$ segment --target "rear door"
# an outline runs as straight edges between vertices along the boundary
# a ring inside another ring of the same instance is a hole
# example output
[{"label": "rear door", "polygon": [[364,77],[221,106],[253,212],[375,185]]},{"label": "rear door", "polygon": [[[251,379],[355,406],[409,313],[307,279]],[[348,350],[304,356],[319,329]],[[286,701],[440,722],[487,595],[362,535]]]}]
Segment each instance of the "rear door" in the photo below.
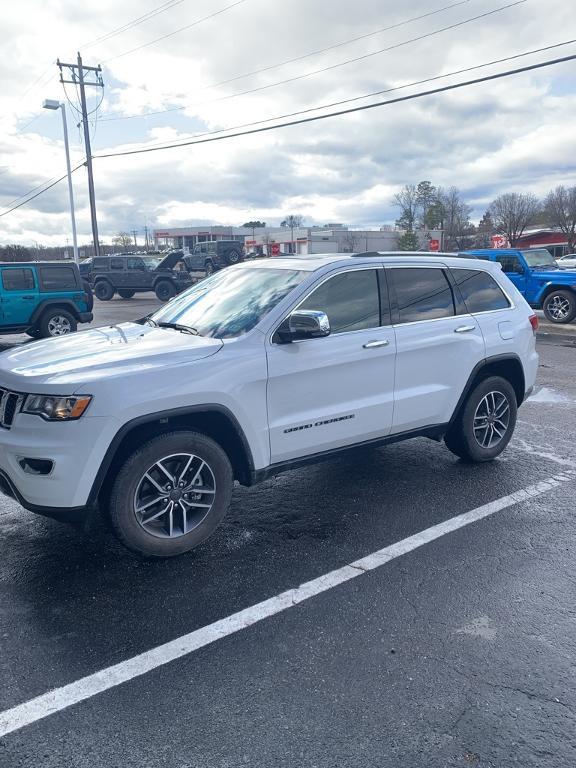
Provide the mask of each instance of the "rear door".
[{"label": "rear door", "polygon": [[1,281],[2,285],[1,304],[3,324],[14,326],[26,326],[39,302],[39,292],[34,269],[27,267],[14,267],[4,266],[1,270]]},{"label": "rear door", "polygon": [[468,313],[442,265],[434,266],[392,266],[387,269],[397,350],[393,434],[448,423],[473,369],[486,356],[483,336],[477,320]]},{"label": "rear door", "polygon": [[128,274],[126,268],[126,258],[116,257],[110,257],[110,279],[116,289],[128,288]]},{"label": "rear door", "polygon": [[380,282],[381,268],[360,267],[323,278],[295,308],[325,311],[331,324],[331,334],[326,337],[283,344],[274,342],[274,336],[267,341],[268,379],[267,395],[272,464],[388,435],[392,426],[395,351],[395,336],[389,320],[387,292]]},{"label": "rear door", "polygon": [[71,264],[64,264],[60,265],[39,265],[37,273],[39,281],[40,297],[40,301],[47,299],[67,299],[71,300],[80,312],[87,311],[86,297],[80,281],[80,277],[78,272]]}]

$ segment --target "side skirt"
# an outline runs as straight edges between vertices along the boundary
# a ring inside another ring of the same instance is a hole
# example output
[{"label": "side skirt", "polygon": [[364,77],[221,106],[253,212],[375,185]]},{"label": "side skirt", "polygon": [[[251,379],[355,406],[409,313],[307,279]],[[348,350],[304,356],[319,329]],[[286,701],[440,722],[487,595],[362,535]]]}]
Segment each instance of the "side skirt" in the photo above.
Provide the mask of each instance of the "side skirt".
[{"label": "side skirt", "polygon": [[449,424],[442,424],[395,434],[329,450],[273,464],[265,468],[251,471],[249,486],[262,482],[283,472],[329,460],[340,455],[353,452],[357,449],[368,447],[377,447],[391,444],[418,437],[425,437],[440,442],[448,428]]}]

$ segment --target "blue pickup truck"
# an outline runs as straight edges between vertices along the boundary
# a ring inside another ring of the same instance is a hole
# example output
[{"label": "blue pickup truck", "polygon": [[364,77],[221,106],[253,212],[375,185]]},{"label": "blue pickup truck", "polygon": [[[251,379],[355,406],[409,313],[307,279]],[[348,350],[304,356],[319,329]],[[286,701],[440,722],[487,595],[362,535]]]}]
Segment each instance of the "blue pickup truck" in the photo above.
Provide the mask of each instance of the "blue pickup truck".
[{"label": "blue pickup truck", "polygon": [[556,262],[548,250],[542,247],[527,250],[505,249],[481,249],[464,252],[481,259],[499,262],[504,272],[522,294],[530,305],[534,308],[543,310],[546,318],[553,323],[570,323],[576,316],[576,270],[563,270],[558,267]]}]

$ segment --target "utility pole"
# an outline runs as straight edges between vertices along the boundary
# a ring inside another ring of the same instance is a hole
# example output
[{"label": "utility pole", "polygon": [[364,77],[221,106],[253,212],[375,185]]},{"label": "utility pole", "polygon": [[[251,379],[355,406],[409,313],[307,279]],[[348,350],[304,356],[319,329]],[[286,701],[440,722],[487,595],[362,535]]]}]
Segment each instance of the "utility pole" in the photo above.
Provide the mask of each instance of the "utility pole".
[{"label": "utility pole", "polygon": [[[57,64],[60,70],[60,82],[64,84],[71,84],[79,87],[86,158],[86,165],[88,176],[88,185],[95,258],[100,255],[100,246],[98,232],[91,151],[90,136],[85,90],[86,86],[104,87],[101,75],[101,67],[92,67],[83,65],[81,56],[78,51],[76,64],[64,63],[57,59]],[[62,71],[65,66],[69,70],[71,79],[65,80]],[[94,79],[85,79],[90,77]]]},{"label": "utility pole", "polygon": [[146,224],[144,228],[145,236],[145,249],[148,254],[149,248],[149,241],[148,228]]}]

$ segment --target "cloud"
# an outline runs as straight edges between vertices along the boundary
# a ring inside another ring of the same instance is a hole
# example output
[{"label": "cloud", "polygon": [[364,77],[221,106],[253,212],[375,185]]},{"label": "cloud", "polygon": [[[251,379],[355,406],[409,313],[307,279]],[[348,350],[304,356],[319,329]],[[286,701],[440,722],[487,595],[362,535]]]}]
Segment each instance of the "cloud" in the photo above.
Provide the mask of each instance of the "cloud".
[{"label": "cloud", "polygon": [[[174,31],[217,9],[213,0],[188,1],[98,45],[89,42],[144,13],[138,0],[125,0],[121,7],[109,0],[90,7],[60,0],[56,19],[51,5],[34,0],[2,9],[6,55],[0,61],[0,208],[44,181],[64,174],[64,157],[59,116],[40,110],[42,98],[65,98],[57,79],[56,57],[72,62],[79,44],[86,63],[102,62],[106,89],[97,124],[92,125],[94,153],[177,139],[190,134],[248,123],[405,84],[558,41],[572,20],[573,9],[563,0],[549,0],[545,5],[526,3],[462,27],[316,75],[235,98],[226,98],[406,41],[484,12],[487,8],[477,0],[330,51],[213,87],[217,83],[294,58],[430,11],[429,1],[415,0],[409,7],[383,0],[357,0],[353,5],[326,0],[290,0],[281,8],[264,0],[249,0],[230,11],[125,57],[118,54]],[[107,240],[120,230],[209,222],[238,224],[251,217],[276,223],[290,211],[302,213],[308,222],[341,221],[360,226],[380,225],[396,218],[392,197],[400,186],[427,178],[437,185],[461,187],[479,219],[490,199],[505,191],[532,191],[541,196],[557,183],[576,184],[576,92],[570,64],[431,97],[249,137],[127,157],[94,160],[100,234]],[[28,205],[0,219],[0,241],[61,243],[70,235],[65,181]],[[86,241],[91,234],[84,168],[74,174],[79,236]],[[68,107],[73,164],[83,161],[75,111]],[[106,120],[176,107],[183,109],[141,119]],[[497,71],[504,65],[470,73],[469,78]],[[518,66],[544,59],[545,54],[518,62]],[[389,98],[417,91],[415,87],[389,94]],[[77,94],[68,86],[68,95],[74,103]],[[95,106],[96,93],[90,91],[90,105]],[[457,82],[463,75],[434,84]]]}]

